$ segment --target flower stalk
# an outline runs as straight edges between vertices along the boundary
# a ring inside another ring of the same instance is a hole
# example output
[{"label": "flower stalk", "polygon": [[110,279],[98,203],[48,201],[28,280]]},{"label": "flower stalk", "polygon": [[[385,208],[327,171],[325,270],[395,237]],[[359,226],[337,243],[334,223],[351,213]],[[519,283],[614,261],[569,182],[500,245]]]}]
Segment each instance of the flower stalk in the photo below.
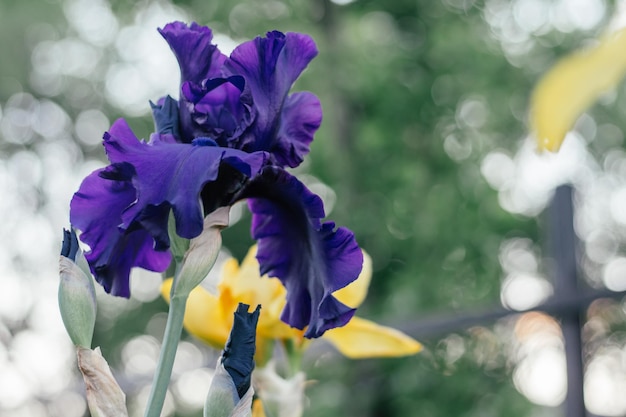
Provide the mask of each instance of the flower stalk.
[{"label": "flower stalk", "polygon": [[145,417],[159,417],[164,403],[167,390],[171,376],[177,348],[182,332],[185,309],[188,296],[187,294],[176,294],[171,297],[167,322],[160,354],[151,391],[149,396],[148,405],[145,413]]},{"label": "flower stalk", "polygon": [[147,407],[145,417],[159,417],[161,413],[171,376],[177,348],[182,332],[187,300],[191,291],[204,280],[214,265],[222,243],[221,230],[228,225],[229,207],[221,207],[214,211],[205,218],[203,232],[197,237],[191,240],[171,289],[168,317],[164,334],[163,342]]}]

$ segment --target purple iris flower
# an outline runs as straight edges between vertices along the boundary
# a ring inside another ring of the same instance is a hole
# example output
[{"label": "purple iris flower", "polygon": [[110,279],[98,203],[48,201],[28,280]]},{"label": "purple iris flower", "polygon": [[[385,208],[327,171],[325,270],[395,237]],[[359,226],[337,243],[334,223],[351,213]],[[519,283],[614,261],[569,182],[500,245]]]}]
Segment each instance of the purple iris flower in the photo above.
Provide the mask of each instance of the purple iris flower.
[{"label": "purple iris flower", "polygon": [[148,141],[139,141],[124,120],[118,120],[104,136],[104,144],[110,165],[91,174],[83,181],[71,204],[70,218],[72,225],[82,231],[81,238],[92,249],[85,255],[95,277],[109,293],[129,297],[129,273],[132,266],[163,272],[171,261],[168,221],[172,212],[178,236],[190,239],[202,233],[203,217],[220,207],[246,198],[253,216],[251,231],[258,244],[257,256],[263,273],[279,278],[287,290],[287,302],[281,318],[293,327],[306,330],[305,337],[319,337],[328,329],[345,325],[355,312],[331,294],[356,279],[362,268],[362,254],[351,232],[330,222],[321,222],[325,215],[321,199],[284,169],[301,163],[321,122],[322,114],[319,100],[310,92],[289,93],[291,86],[318,52],[313,40],[305,34],[272,32],[240,45],[226,58],[212,42],[212,31],[206,27],[175,22],[159,30],[177,57],[181,71],[180,100],[165,97],[152,105],[156,131]]}]

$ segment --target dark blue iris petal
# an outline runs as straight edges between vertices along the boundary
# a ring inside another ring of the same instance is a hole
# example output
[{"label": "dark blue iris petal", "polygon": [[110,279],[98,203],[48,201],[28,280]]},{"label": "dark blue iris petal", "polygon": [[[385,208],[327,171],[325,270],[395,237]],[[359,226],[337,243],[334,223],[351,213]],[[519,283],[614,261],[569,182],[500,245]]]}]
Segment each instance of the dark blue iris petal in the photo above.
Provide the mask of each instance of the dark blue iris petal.
[{"label": "dark blue iris petal", "polygon": [[237,389],[240,400],[249,389],[251,384],[251,375],[255,365],[253,360],[256,344],[256,329],[259,317],[261,305],[257,306],[254,312],[250,313],[248,311],[249,305],[239,303],[237,309],[234,314],[234,320],[230,335],[222,354],[222,363],[232,379]]},{"label": "dark blue iris petal", "polygon": [[[267,158],[263,151],[250,154],[241,151],[213,146],[194,146],[161,139],[160,135],[154,135],[150,143],[140,142],[123,119],[119,119],[104,136],[104,143],[111,165],[93,173],[85,179],[71,202],[70,217],[72,225],[82,231],[81,238],[92,250],[86,254],[92,272],[107,291],[116,295],[129,296],[128,276],[132,267],[137,266],[156,271],[164,271],[170,263],[168,224],[170,209],[174,214],[177,235],[190,239],[202,233],[204,215],[221,205],[227,204],[249,176],[257,175]],[[213,183],[218,183],[220,188],[212,188]],[[195,145],[206,145],[201,140]]]},{"label": "dark blue iris petal", "polygon": [[[156,238],[166,237],[167,210],[153,209],[167,203],[171,207],[176,221],[176,231],[179,236],[190,239],[199,235],[203,227],[204,212],[200,204],[200,196],[203,188],[206,184],[217,180],[221,164],[235,161],[234,168],[245,167],[245,174],[255,175],[260,170],[266,159],[263,151],[250,154],[241,151],[211,146],[190,146],[186,144],[162,142],[156,139],[150,144],[140,142],[132,132],[125,121],[120,118],[103,138],[108,157],[112,163],[124,162],[129,164],[137,171],[133,183],[138,190],[136,200],[122,214],[122,228],[128,228],[139,219],[144,222],[149,221],[160,226],[163,235],[152,235]],[[165,246],[169,246],[169,242],[161,242]],[[241,178],[232,178],[239,183]]]},{"label": "dark blue iris petal", "polygon": [[313,338],[321,336],[328,329],[345,325],[353,315],[355,310],[339,302],[331,293],[353,282],[361,272],[363,257],[351,231],[344,228],[335,229],[333,222],[321,223],[324,213],[322,201],[294,177],[278,167],[267,167],[248,184],[240,196],[248,198],[249,206],[253,214],[252,235],[258,242],[257,258],[261,268],[261,273],[279,278],[287,290],[287,304],[281,317],[285,322],[299,329],[306,328],[305,337]]},{"label": "dark blue iris petal", "polygon": [[162,99],[156,104],[150,103],[152,110],[153,117],[155,125],[155,129],[158,134],[168,134],[172,135],[180,141],[179,124],[179,110],[177,101],[168,95]]},{"label": "dark blue iris petal", "polygon": [[277,165],[294,167],[299,165],[309,150],[309,145],[313,138],[314,133],[321,124],[322,113],[319,101],[313,94],[307,92],[305,96],[287,95],[292,85],[308,64],[318,54],[314,41],[307,35],[295,33],[284,34],[273,30],[264,38],[258,38],[240,45],[236,48],[224,65],[224,70],[227,75],[240,75],[244,77],[250,90],[257,115],[250,128],[240,139],[235,147],[249,151],[263,150],[270,152],[273,160]]},{"label": "dark blue iris petal", "polygon": [[159,29],[160,34],[164,37],[177,58],[180,68],[183,81],[191,81],[199,84],[205,79],[221,77],[221,68],[226,58],[212,42],[213,35],[211,29],[199,25],[195,22],[188,26],[184,23],[180,22],[174,22],[166,25],[163,29]]},{"label": "dark blue iris petal", "polygon": [[240,75],[226,78],[217,78],[206,80],[199,84],[187,81],[182,84],[181,91],[181,109],[180,114],[183,133],[186,137],[208,136],[216,140],[220,146],[233,147],[231,142],[240,136],[254,120],[255,114],[250,93],[245,87],[245,81]]},{"label": "dark blue iris petal", "polygon": [[122,212],[136,200],[136,190],[131,182],[135,171],[127,163],[117,163],[96,171],[86,177],[71,202],[70,219],[72,226],[82,231],[80,238],[92,249],[85,254],[91,270],[97,281],[111,294],[127,297],[130,295],[129,274],[132,267],[139,267],[158,272],[165,271],[171,260],[171,254],[167,251],[159,251],[154,248],[154,239],[146,230],[127,231],[118,227],[121,223]]},{"label": "dark blue iris petal", "polygon": [[73,228],[69,230],[63,229],[63,239],[61,252],[61,256],[67,257],[73,261],[75,261],[76,255],[79,249],[78,240],[75,232]]}]

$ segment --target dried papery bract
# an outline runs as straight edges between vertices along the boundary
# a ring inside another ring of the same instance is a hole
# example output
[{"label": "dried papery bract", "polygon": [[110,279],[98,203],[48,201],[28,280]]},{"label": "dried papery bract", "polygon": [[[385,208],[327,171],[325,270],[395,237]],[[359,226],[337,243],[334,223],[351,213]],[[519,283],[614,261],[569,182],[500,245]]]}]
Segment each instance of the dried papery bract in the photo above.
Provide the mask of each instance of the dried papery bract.
[{"label": "dried papery bract", "polygon": [[128,416],[125,401],[125,395],[117,383],[111,372],[107,362],[102,356],[99,347],[93,350],[80,347],[77,347],[78,365],[83,376],[86,388],[88,406],[92,417],[123,417]]}]

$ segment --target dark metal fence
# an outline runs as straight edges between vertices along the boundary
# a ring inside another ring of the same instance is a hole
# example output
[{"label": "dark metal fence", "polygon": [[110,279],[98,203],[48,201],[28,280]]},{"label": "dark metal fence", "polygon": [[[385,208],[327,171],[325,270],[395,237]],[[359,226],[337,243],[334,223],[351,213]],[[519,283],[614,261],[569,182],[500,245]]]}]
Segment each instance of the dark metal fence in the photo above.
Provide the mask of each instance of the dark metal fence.
[{"label": "dark metal fence", "polygon": [[587,309],[594,300],[605,298],[620,298],[626,296],[626,291],[616,292],[605,290],[594,290],[585,285],[579,278],[578,257],[578,242],[574,229],[573,191],[571,186],[565,185],[557,188],[548,213],[548,239],[551,258],[554,262],[553,278],[554,294],[544,303],[536,307],[522,311],[515,311],[500,307],[479,311],[471,311],[429,318],[401,326],[408,333],[417,338],[422,340],[435,336],[481,324],[487,324],[500,318],[532,311],[542,311],[560,320],[564,340],[567,374],[567,391],[564,405],[564,417],[593,417],[586,411],[583,392],[584,377],[583,346],[581,331]]}]

